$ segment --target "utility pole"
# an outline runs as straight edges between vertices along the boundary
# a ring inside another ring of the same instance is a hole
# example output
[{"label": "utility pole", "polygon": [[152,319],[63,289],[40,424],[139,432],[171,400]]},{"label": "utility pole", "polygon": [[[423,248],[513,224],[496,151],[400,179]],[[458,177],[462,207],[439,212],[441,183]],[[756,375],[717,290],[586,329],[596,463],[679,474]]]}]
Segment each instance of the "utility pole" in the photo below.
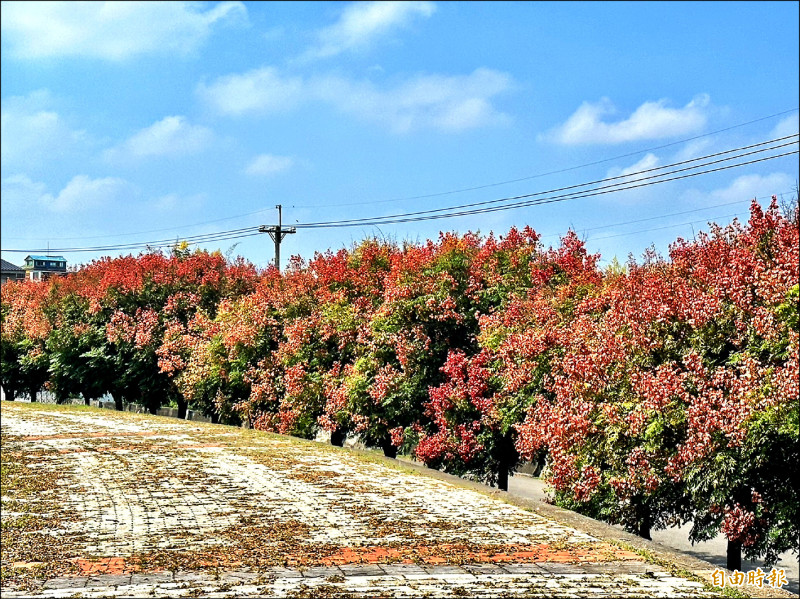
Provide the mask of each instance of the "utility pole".
[{"label": "utility pole", "polygon": [[276,205],[279,217],[277,226],[271,226],[261,225],[259,228],[259,232],[264,233],[264,232],[268,233],[274,242],[275,250],[275,266],[280,272],[280,247],[281,243],[287,234],[292,234],[296,233],[296,227],[289,227],[283,228],[281,223],[282,221],[282,205]]}]

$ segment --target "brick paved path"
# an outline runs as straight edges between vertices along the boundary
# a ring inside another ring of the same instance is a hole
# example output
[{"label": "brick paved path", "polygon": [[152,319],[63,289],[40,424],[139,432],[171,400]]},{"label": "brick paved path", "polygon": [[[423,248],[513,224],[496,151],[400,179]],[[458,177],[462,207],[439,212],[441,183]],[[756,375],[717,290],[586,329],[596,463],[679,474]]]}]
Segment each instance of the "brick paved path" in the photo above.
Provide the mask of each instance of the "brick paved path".
[{"label": "brick paved path", "polygon": [[83,408],[50,407],[2,402],[3,505],[3,597],[120,597],[124,596],[205,597],[266,596],[270,597],[475,596],[629,596],[698,597],[715,596],[704,584],[671,574],[663,567],[645,563],[639,555],[486,494],[360,454],[320,444],[227,427]]}]

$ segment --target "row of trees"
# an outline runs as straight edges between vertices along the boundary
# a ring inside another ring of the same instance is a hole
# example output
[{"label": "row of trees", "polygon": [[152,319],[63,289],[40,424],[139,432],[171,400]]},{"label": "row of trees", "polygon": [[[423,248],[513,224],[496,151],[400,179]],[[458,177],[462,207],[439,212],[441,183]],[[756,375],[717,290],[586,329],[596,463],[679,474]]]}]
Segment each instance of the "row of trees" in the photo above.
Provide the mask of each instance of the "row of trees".
[{"label": "row of trees", "polygon": [[202,411],[217,421],[308,437],[327,429],[336,445],[350,434],[394,457],[401,450],[434,467],[507,488],[507,477],[525,460],[546,460],[545,476],[561,505],[623,526],[649,539],[650,530],[691,521],[691,539],[704,541],[722,531],[729,539],[729,568],[740,567],[741,553],[773,562],[781,551],[798,550],[798,410],[798,223],[781,215],[775,200],[765,212],[753,201],[749,223],[718,227],[690,242],[677,240],[667,260],[655,255],[603,270],[572,232],[555,248],[544,249],[532,229],[512,230],[503,238],[442,234],[436,242],[403,245],[367,240],[350,250],[320,254],[308,263],[295,258],[284,274],[273,268],[261,273],[243,261],[230,262],[218,254],[186,251],[97,261],[78,272],[46,284],[10,283],[2,291],[2,384],[8,396],[46,387],[62,400],[80,393],[87,401],[111,393],[120,409],[124,400],[140,402],[153,411],[166,403]]}]

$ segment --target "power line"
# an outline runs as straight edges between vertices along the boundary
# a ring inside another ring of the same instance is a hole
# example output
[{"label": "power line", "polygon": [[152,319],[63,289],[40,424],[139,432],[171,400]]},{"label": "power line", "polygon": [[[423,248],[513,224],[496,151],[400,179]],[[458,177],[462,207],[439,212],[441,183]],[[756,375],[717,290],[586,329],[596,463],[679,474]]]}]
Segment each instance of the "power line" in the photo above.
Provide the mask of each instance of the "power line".
[{"label": "power line", "polygon": [[[340,207],[377,204],[426,199],[490,188],[572,171],[662,149],[725,132],[795,112],[797,108],[793,108],[720,129],[711,132],[640,150],[596,161],[514,179],[447,191],[392,199],[347,203],[319,205],[292,205],[296,208]],[[176,227],[109,235],[51,238],[55,240],[96,239],[148,234],[171,231],[227,221],[263,213],[273,209],[264,208],[252,212],[206,221]]]},{"label": "power line", "polygon": [[[83,247],[48,248],[49,252],[68,253],[66,252],[103,251],[107,251],[133,249],[137,249],[149,247],[170,247],[175,245],[175,239],[162,239],[159,240],[126,244],[119,244],[103,246]],[[258,234],[258,227],[249,227],[247,228],[225,231],[201,235],[191,236],[180,240],[192,244],[205,243],[230,239],[236,239]],[[48,251],[43,248],[36,248],[32,249],[2,249],[2,251],[22,253],[27,252],[39,252]]]},{"label": "power line", "polygon": [[[764,147],[797,136],[793,135],[716,153],[688,160],[605,179],[539,192],[437,209],[379,217],[298,224],[296,228],[334,228],[406,223],[487,213],[601,195],[688,178],[756,163],[798,153],[797,150],[734,164],[668,178],[662,178],[670,175],[789,146],[794,145],[797,141]],[[62,253],[111,251],[152,247],[168,247],[174,245],[172,238],[154,241],[78,248],[49,248],[49,251]],[[185,241],[195,244],[243,238],[259,234],[258,227],[245,228],[187,237]],[[737,155],[641,178],[632,177],[753,148],[759,149]],[[612,184],[554,196],[535,198],[540,195],[614,181],[623,179],[628,180]],[[7,252],[40,252],[46,250],[40,249],[2,249]],[[498,206],[488,206],[502,202],[515,202]],[[658,180],[644,182],[649,179]]]},{"label": "power line", "polygon": [[[176,227],[169,227],[151,230],[125,233],[119,233],[103,235],[72,237],[60,237],[50,238],[51,240],[60,241],[68,241],[80,239],[98,239],[124,237],[154,233],[160,233],[168,231],[176,231],[178,230],[226,221],[262,213],[272,209],[265,208],[260,210],[245,214],[231,217],[226,217],[218,219]],[[9,237],[6,239],[25,239],[23,238]]]},{"label": "power line", "polygon": [[[772,159],[796,153],[797,150],[763,158],[703,171],[682,176],[669,178],[638,185],[629,185],[637,182],[673,174],[776,149],[789,145],[795,145],[797,141],[757,150],[730,157],[638,179],[630,179],[638,175],[716,156],[782,140],[786,138],[779,138],[774,140],[701,157],[690,160],[591,182],[545,191],[436,209],[384,216],[297,224],[297,228],[318,228],[363,226],[400,223],[485,213],[598,195],[691,177]],[[518,201],[533,197],[620,179],[627,179],[628,181],[603,186],[593,189],[524,201]],[[512,204],[469,210],[464,209],[501,203],[502,202],[516,202]]]},{"label": "power line", "polygon": [[[662,230],[701,223],[708,223],[709,219],[701,219],[697,220],[651,228],[615,234],[591,238],[591,241],[596,241],[631,235],[654,231]],[[746,214],[745,212],[739,212],[737,213],[714,217],[710,220],[714,220],[726,218],[732,218],[742,216]]]},{"label": "power line", "polygon": [[[402,214],[397,216],[405,216],[429,214],[460,208],[464,208],[497,203],[548,194],[618,180],[629,180],[634,176],[666,169],[681,165],[699,161],[718,156],[766,145],[794,137],[793,135],[781,138],[724,151],[679,162],[612,177],[529,194],[459,205],[446,208],[441,208]],[[765,148],[715,161],[699,164],[659,175],[637,179],[637,181],[662,176],[705,166],[729,160],[737,159],[749,155],[799,143],[794,141],[769,148]],[[355,221],[364,222],[378,218],[393,218],[391,217],[369,217],[362,219],[351,219]],[[614,187],[625,183],[616,183],[616,184],[601,187],[597,189]],[[323,223],[310,223],[303,226],[322,224],[328,224],[323,221]],[[330,223],[343,221],[326,221]]]},{"label": "power line", "polygon": [[796,107],[770,115],[696,136],[604,159],[579,165],[509,180],[453,190],[428,194],[391,199],[360,202],[319,205],[293,205],[294,208],[320,208],[354,206],[397,202],[432,198],[478,190],[525,181],[584,168],[638,155],[647,152],[651,152],[714,135],[797,111]]},{"label": "power line", "polygon": [[[409,218],[383,222],[367,223],[371,225],[392,224],[449,218],[494,212],[545,204],[596,196],[654,185],[671,181],[684,179],[710,173],[729,169],[769,160],[780,157],[798,153],[797,150],[790,152],[737,164],[727,166],[651,182],[628,186],[615,189],[597,192],[578,194],[574,194],[568,197],[545,198],[538,200],[531,200],[510,205],[486,208],[447,214],[433,215],[426,217]],[[344,226],[359,226],[345,224]]]},{"label": "power line", "polygon": [[[571,229],[577,233],[582,233],[615,227],[619,227],[632,224],[636,224],[676,216],[680,216],[726,206],[739,205],[744,203],[748,203],[752,200],[748,199],[711,205],[684,211],[669,213],[633,220],[607,224],[591,227],[571,227]],[[539,238],[561,237],[564,233],[549,233],[547,234],[541,234]],[[719,218],[726,218],[723,216],[717,217],[706,217],[705,221],[712,220]],[[770,198],[772,196],[761,196],[754,199],[761,200]],[[637,230],[631,232],[631,234],[648,231],[649,229]],[[778,194],[792,193],[789,191],[783,191]],[[704,222],[702,221],[691,221],[694,222]]]}]

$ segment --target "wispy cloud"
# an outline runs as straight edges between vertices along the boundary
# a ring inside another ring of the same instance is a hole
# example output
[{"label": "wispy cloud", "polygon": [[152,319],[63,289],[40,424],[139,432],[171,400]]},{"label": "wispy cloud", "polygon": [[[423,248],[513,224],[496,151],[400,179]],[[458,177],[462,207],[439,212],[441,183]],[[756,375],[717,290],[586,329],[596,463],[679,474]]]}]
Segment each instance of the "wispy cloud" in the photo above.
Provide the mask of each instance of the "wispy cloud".
[{"label": "wispy cloud", "polygon": [[799,113],[795,113],[783,119],[777,124],[770,134],[771,138],[785,137],[790,135],[797,134],[800,129],[800,124]]},{"label": "wispy cloud", "polygon": [[611,205],[637,205],[652,201],[654,190],[645,184],[651,181],[645,178],[658,173],[641,173],[645,171],[658,167],[662,161],[654,153],[648,153],[635,163],[625,167],[616,166],[609,169],[606,174],[607,178],[621,177],[607,184],[624,186],[631,185],[630,189],[609,188],[610,193],[598,196],[598,201],[607,203]]},{"label": "wispy cloud", "polygon": [[49,208],[58,212],[80,211],[112,205],[130,189],[130,185],[125,181],[119,178],[111,177],[92,179],[85,175],[77,175],[69,182],[49,204]]},{"label": "wispy cloud", "polygon": [[315,95],[329,102],[342,112],[378,123],[397,133],[423,129],[433,129],[448,132],[455,132],[509,121],[509,117],[492,106],[492,98],[512,88],[512,78],[507,74],[481,67],[467,76],[420,75],[408,80],[392,88],[382,90],[369,81],[355,81],[339,77],[327,77],[316,80],[313,84]]},{"label": "wispy cloud", "polygon": [[198,94],[214,109],[221,114],[231,116],[258,113],[270,113],[294,108],[304,97],[304,82],[301,77],[283,76],[274,67],[264,67],[243,73],[229,75],[217,78],[209,84],[201,83],[198,87]]},{"label": "wispy cloud", "polygon": [[186,54],[200,46],[211,33],[214,25],[235,20],[246,21],[247,11],[242,2],[222,2],[204,11],[201,4],[192,2],[3,2],[0,11],[3,35],[13,55],[25,59],[72,57],[86,57],[117,61],[144,54],[169,52]]},{"label": "wispy cloud", "polygon": [[157,211],[161,213],[166,213],[189,209],[197,209],[205,203],[206,198],[205,194],[197,194],[188,196],[184,196],[176,193],[169,193],[149,201],[146,205],[149,210]]},{"label": "wispy cloud", "polygon": [[406,26],[416,17],[430,17],[436,10],[434,3],[421,1],[377,1],[375,2],[354,2],[345,8],[338,22],[320,31],[315,44],[303,55],[301,59],[322,58],[331,57],[347,51],[362,49],[371,45],[379,38],[398,28]]},{"label": "wispy cloud", "polygon": [[294,160],[290,157],[267,154],[262,154],[257,156],[249,163],[245,169],[245,173],[250,175],[263,176],[272,175],[290,168],[294,165]]},{"label": "wispy cloud", "polygon": [[777,172],[766,175],[754,174],[739,176],[728,187],[716,189],[710,192],[703,192],[696,189],[690,190],[685,193],[686,198],[696,204],[732,202],[738,201],[745,202],[754,198],[767,198],[772,195],[778,195],[792,192],[795,184],[795,178],[785,173]]},{"label": "wispy cloud", "polygon": [[511,118],[493,106],[494,97],[513,88],[511,75],[482,67],[467,75],[418,75],[387,89],[367,80],[356,80],[337,75],[315,77],[306,79],[298,76],[284,76],[276,68],[266,67],[248,73],[225,76],[198,88],[199,94],[220,113],[235,116],[260,113],[264,114],[295,108],[305,102],[322,102],[356,118],[375,122],[397,133],[426,129],[454,132],[486,126],[507,123]]},{"label": "wispy cloud", "polygon": [[74,152],[77,146],[88,141],[85,131],[72,129],[58,112],[52,109],[52,100],[47,90],[39,90],[22,97],[11,97],[3,100],[0,131],[0,153],[4,171],[30,166],[32,162]]},{"label": "wispy cloud", "polygon": [[152,125],[137,132],[121,145],[106,151],[105,156],[108,160],[115,161],[120,159],[158,157],[174,157],[195,154],[207,148],[213,139],[213,133],[209,128],[188,123],[184,116],[168,116]]},{"label": "wispy cloud", "polygon": [[57,213],[79,213],[113,206],[133,191],[132,185],[122,179],[111,177],[93,179],[86,175],[78,175],[72,178],[58,194],[54,195],[48,192],[45,183],[34,182],[25,175],[15,175],[2,180],[2,190],[5,205],[7,201],[15,212],[24,209],[43,209]]},{"label": "wispy cloud", "polygon": [[595,144],[616,144],[628,142],[668,138],[692,133],[702,130],[707,122],[710,100],[706,94],[700,94],[682,108],[671,108],[667,106],[667,100],[663,99],[653,102],[646,102],[637,108],[629,117],[622,120],[607,122],[602,119],[617,113],[616,109],[607,97],[597,103],[584,102],[565,122],[543,137],[564,145]]},{"label": "wispy cloud", "polygon": [[714,145],[714,139],[707,137],[699,139],[691,140],[685,144],[677,151],[669,162],[675,162],[693,159],[701,156],[710,153]]},{"label": "wispy cloud", "polygon": [[608,171],[606,176],[609,178],[621,176],[625,178],[616,181],[613,183],[628,182],[645,177],[652,173],[627,177],[631,175],[657,167],[659,163],[658,157],[652,153],[648,153],[641,159],[634,164],[630,166],[622,168],[618,167],[613,167]]},{"label": "wispy cloud", "polygon": [[1,190],[2,194],[4,211],[20,212],[26,209],[30,210],[31,206],[38,206],[39,200],[44,197],[53,198],[47,192],[47,187],[44,183],[32,181],[27,175],[21,174],[16,174],[2,179],[2,186]]}]

